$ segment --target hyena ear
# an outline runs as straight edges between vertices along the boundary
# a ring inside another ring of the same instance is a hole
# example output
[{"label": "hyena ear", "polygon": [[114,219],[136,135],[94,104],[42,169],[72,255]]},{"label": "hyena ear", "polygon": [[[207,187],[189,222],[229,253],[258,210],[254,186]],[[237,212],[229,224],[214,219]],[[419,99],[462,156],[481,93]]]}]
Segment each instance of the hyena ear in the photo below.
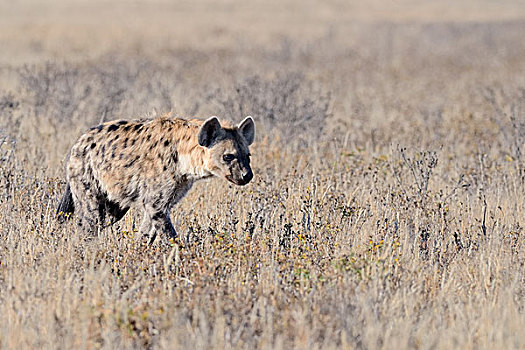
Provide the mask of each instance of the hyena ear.
[{"label": "hyena ear", "polygon": [[222,128],[218,119],[215,115],[206,120],[201,127],[198,134],[198,142],[200,146],[206,147],[210,147],[219,134]]},{"label": "hyena ear", "polygon": [[248,143],[248,145],[250,145],[254,142],[255,134],[255,125],[252,117],[251,116],[247,116],[238,126],[238,132],[242,135],[244,136]]}]

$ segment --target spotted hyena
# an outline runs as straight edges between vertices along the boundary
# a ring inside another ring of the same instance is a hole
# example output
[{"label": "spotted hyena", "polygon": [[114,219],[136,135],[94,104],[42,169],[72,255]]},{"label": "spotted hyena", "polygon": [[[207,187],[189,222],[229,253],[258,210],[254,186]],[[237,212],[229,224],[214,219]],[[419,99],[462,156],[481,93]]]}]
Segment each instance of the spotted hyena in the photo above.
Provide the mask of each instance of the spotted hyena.
[{"label": "spotted hyena", "polygon": [[96,232],[107,224],[112,224],[120,220],[132,205],[143,210],[143,219],[139,232],[150,236],[153,242],[158,232],[172,238],[177,236],[170,219],[170,210],[190,189],[195,181],[215,176],[223,178],[237,185],[246,185],[253,177],[250,162],[249,146],[254,142],[255,126],[252,117],[247,117],[236,127],[220,123],[216,116],[205,120],[186,120],[166,115],[151,120],[113,121],[99,125],[82,135],[72,148],[67,165],[67,188],[57,210],[59,217],[68,216],[74,212],[78,214],[82,227],[91,232]]}]

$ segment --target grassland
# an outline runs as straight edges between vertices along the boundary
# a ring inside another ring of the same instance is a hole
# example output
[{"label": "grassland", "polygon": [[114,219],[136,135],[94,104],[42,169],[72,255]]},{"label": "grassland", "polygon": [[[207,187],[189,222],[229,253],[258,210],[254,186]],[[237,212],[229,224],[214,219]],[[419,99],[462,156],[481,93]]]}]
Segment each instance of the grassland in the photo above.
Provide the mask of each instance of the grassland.
[{"label": "grassland", "polygon": [[[232,2],[64,2],[46,2],[0,3],[0,325],[0,348],[198,348],[497,349],[525,349],[525,41],[525,10],[520,2],[397,2],[393,4],[298,1],[238,3]],[[259,128],[252,159],[255,177],[250,186],[239,188],[217,179],[197,184],[172,214],[181,239],[173,246],[159,240],[151,247],[136,232],[141,213],[131,211],[124,220],[97,237],[85,237],[73,223],[59,225],[53,215],[65,184],[64,164],[68,150],[81,133],[101,120],[128,119],[172,110],[183,117],[216,115],[236,121],[252,114]]]}]

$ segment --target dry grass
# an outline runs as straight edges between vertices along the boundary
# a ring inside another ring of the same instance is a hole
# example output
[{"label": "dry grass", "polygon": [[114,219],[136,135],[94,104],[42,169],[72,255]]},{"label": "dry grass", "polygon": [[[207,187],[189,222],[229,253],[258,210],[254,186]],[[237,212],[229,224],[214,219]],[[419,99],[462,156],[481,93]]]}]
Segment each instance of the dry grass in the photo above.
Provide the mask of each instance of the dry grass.
[{"label": "dry grass", "polygon": [[[157,2],[157,7],[124,2],[103,10],[100,19],[90,16],[96,5],[56,3],[53,7],[13,5],[13,16],[0,23],[17,35],[2,30],[3,47],[0,81],[0,348],[335,348],[378,349],[525,348],[525,230],[525,46],[520,4],[505,3],[497,9],[464,1],[455,11],[427,3],[398,2],[391,15],[379,5],[288,2],[280,12],[268,5],[201,4]],[[245,188],[234,187],[218,179],[198,184],[172,214],[181,239],[174,246],[159,242],[149,247],[135,231],[141,213],[133,212],[99,237],[85,237],[72,223],[61,226],[53,219],[57,201],[64,187],[64,157],[74,141],[87,128],[103,119],[134,117],[168,109],[187,116],[216,114],[237,121],[249,113],[256,118],[259,134],[253,150],[254,182]],[[81,29],[96,28],[92,38]],[[170,14],[180,21],[170,28]],[[155,14],[155,21],[136,14]]]}]

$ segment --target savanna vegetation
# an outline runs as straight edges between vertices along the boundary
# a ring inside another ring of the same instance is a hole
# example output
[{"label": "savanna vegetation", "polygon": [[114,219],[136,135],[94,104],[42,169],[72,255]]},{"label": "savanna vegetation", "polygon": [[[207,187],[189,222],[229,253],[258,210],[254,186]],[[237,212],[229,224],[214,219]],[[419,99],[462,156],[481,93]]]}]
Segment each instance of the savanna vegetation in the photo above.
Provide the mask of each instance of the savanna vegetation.
[{"label": "savanna vegetation", "polygon": [[[0,348],[125,348],[404,349],[519,349],[525,347],[525,54],[525,10],[518,2],[421,2],[402,1],[384,8],[381,2],[358,3],[299,1],[279,2],[117,2],[4,3],[0,5],[0,261]],[[97,236],[85,236],[73,221],[61,226],[55,218],[56,205],[65,187],[65,162],[69,148],[85,130],[101,121],[151,116],[169,111],[185,117],[216,115],[236,122],[251,114],[257,122],[257,138],[251,153],[255,178],[247,187],[237,187],[219,179],[198,183],[171,214],[180,238],[171,244],[158,240],[151,246],[137,232],[141,213],[130,211],[121,222]]]}]

